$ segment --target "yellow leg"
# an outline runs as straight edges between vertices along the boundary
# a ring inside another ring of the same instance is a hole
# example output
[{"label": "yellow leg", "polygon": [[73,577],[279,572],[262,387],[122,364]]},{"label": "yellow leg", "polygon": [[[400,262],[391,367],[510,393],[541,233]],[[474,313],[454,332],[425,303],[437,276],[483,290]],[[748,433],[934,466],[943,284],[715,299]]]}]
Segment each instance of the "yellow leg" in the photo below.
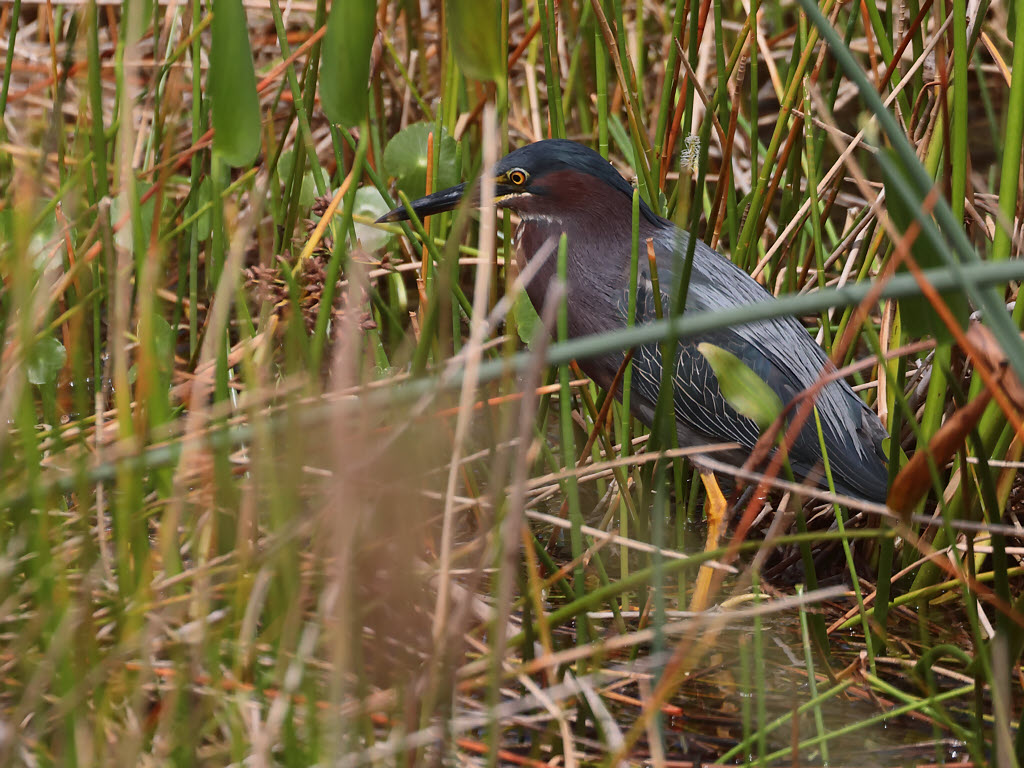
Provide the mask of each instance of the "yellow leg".
[{"label": "yellow leg", "polygon": [[[727,505],[726,501],[713,474],[709,471],[699,470],[701,479],[706,491],[705,508],[705,513],[707,521],[707,535],[705,551],[717,549],[719,544],[719,540],[724,522]],[[714,571],[710,566],[704,565],[699,570],[697,582],[691,602],[690,609],[696,612],[704,611],[708,606]]]}]

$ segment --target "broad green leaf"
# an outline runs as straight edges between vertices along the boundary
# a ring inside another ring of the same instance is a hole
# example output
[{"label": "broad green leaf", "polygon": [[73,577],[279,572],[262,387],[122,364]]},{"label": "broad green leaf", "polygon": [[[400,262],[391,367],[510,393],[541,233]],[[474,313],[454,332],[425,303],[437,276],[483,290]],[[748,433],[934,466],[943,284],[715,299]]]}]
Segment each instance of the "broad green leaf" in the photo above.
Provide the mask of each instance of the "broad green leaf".
[{"label": "broad green leaf", "polygon": [[523,343],[529,344],[533,341],[537,327],[541,324],[541,320],[526,292],[521,290],[516,297],[513,308],[513,312],[519,337]]},{"label": "broad green leaf", "polygon": [[466,76],[476,80],[500,82],[505,76],[506,47],[500,39],[500,0],[446,0],[445,5],[446,26],[451,47],[459,67]]},{"label": "broad green leaf", "polygon": [[52,383],[66,362],[67,354],[65,347],[56,338],[48,337],[41,340],[32,347],[27,362],[27,377],[32,384],[41,385]]},{"label": "broad green leaf", "polygon": [[[910,178],[896,153],[884,148],[878,156],[885,184],[887,212],[899,232],[906,233],[915,218],[914,209],[921,204],[921,200],[908,200],[900,193],[900,189],[911,189]],[[916,337],[932,335],[939,341],[952,341],[952,335],[927,298],[922,295],[900,299],[901,315],[909,334]],[[910,248],[910,255],[921,269],[942,266],[946,260],[929,245],[927,238],[920,234],[914,240]],[[939,294],[963,328],[971,311],[966,297],[961,291]],[[902,177],[904,184],[898,186],[894,183],[897,176]],[[898,271],[905,272],[906,268],[901,266]]]},{"label": "broad green leaf", "polygon": [[257,157],[261,143],[261,121],[252,54],[248,37],[246,17],[241,0],[213,0],[213,13],[209,73],[207,82],[212,103],[212,118],[215,131],[214,148],[227,164],[235,167],[248,165]]},{"label": "broad green leaf", "polygon": [[295,153],[294,149],[285,149],[279,156],[277,167],[278,176],[283,180],[290,178],[293,171],[295,160]]},{"label": "broad green leaf", "polygon": [[[383,165],[386,175],[396,178],[399,188],[412,199],[425,195],[427,162],[427,135],[436,128],[433,124],[422,122],[413,124],[396,134],[388,143],[383,154]],[[443,131],[440,138],[440,151],[438,163],[434,166],[432,191],[442,190],[459,182],[456,170],[456,141]],[[439,137],[435,134],[435,147]]]},{"label": "broad green leaf", "polygon": [[136,192],[138,201],[137,208],[139,227],[137,235],[140,239],[136,246],[139,251],[145,252],[152,233],[157,201],[161,199],[158,195],[153,195],[146,199],[146,195],[154,185],[136,182]]},{"label": "broad green leaf", "polygon": [[310,208],[314,203],[316,199],[316,187],[312,172],[306,172],[303,176],[301,184],[298,205],[303,208]]},{"label": "broad green leaf", "polygon": [[322,49],[319,87],[322,107],[329,120],[347,127],[358,126],[367,115],[369,103],[369,79],[370,53],[374,37],[376,0],[333,0],[329,11]]},{"label": "broad green leaf", "polygon": [[174,358],[177,336],[175,331],[164,317],[160,315],[153,315],[151,322],[153,337],[153,349],[157,364],[162,373],[169,373],[173,370]]},{"label": "broad green leaf", "polygon": [[[306,169],[306,159],[304,155],[296,156],[295,150],[286,150],[281,153],[277,166],[278,177],[286,184],[295,171],[296,162],[301,163]],[[298,205],[303,208],[310,208],[316,200],[316,192],[315,181],[312,170],[303,170],[303,175],[301,179]]]},{"label": "broad green leaf", "polygon": [[[141,343],[147,342],[152,354],[148,379],[148,389],[145,396],[152,425],[165,424],[171,417],[171,406],[167,397],[171,387],[177,342],[177,332],[163,316],[154,312],[147,318],[147,322],[139,322],[137,332]],[[131,376],[137,378],[138,366],[132,366]],[[144,339],[143,334],[149,334]]]},{"label": "broad green leaf", "polygon": [[[353,206],[353,214],[362,216],[374,221],[387,212],[390,208],[379,191],[374,186],[363,186],[356,191]],[[389,233],[381,228],[355,222],[355,234],[365,250],[373,251],[383,247],[391,237]]]},{"label": "broad green leaf", "polygon": [[728,403],[739,414],[752,420],[763,430],[773,423],[782,411],[783,405],[777,394],[739,358],[726,350],[706,342],[698,345],[698,349],[711,366],[718,380],[720,390]]}]

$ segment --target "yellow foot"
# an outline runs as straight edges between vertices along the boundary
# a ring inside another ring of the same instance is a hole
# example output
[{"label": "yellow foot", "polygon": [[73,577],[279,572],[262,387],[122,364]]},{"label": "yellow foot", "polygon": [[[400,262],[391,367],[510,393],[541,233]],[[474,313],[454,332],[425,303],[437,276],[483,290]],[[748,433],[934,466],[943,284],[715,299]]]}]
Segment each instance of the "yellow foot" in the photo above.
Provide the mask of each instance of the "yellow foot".
[{"label": "yellow foot", "polygon": [[[713,474],[709,471],[699,470],[701,479],[706,491],[705,512],[707,523],[707,536],[705,548],[705,552],[717,549],[719,544],[719,540],[724,522],[727,505],[726,501]],[[702,565],[699,571],[697,582],[690,605],[690,610],[697,612],[705,610],[708,606],[715,569],[707,565]]]}]

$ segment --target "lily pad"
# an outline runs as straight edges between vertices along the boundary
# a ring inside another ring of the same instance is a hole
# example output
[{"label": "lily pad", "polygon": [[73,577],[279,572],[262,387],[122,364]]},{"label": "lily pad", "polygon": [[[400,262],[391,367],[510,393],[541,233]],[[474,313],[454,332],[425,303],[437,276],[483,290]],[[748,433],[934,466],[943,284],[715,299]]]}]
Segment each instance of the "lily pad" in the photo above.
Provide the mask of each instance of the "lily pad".
[{"label": "lily pad", "polygon": [[440,140],[440,153],[438,162],[434,168],[432,189],[436,191],[455,185],[459,181],[456,169],[456,141],[443,130],[439,138],[434,124],[422,122],[413,124],[398,133],[388,142],[383,155],[383,166],[387,175],[396,178],[399,188],[413,200],[425,195],[427,163],[427,137],[433,131],[435,144]]},{"label": "lily pad", "polygon": [[[355,193],[353,208],[353,213],[373,220],[377,219],[390,209],[380,192],[374,186],[362,186]],[[374,251],[386,245],[391,236],[388,232],[382,229],[364,224],[355,223],[355,233],[363,248],[369,251]]]},{"label": "lily pad", "polygon": [[27,361],[27,376],[30,383],[40,386],[54,382],[58,373],[63,367],[67,358],[67,353],[64,345],[55,338],[49,336],[35,344],[32,348]]}]

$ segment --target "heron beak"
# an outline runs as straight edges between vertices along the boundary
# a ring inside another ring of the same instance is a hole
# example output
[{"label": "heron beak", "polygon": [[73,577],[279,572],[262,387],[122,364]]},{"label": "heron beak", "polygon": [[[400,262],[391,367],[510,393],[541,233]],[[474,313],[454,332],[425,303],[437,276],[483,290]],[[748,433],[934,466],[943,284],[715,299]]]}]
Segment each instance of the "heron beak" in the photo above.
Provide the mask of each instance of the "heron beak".
[{"label": "heron beak", "polygon": [[[410,208],[420,220],[427,216],[452,210],[460,203],[467,189],[467,183],[462,183],[457,185],[410,202]],[[410,219],[409,210],[404,205],[395,208],[378,219],[376,223],[384,223],[401,221]]]}]

